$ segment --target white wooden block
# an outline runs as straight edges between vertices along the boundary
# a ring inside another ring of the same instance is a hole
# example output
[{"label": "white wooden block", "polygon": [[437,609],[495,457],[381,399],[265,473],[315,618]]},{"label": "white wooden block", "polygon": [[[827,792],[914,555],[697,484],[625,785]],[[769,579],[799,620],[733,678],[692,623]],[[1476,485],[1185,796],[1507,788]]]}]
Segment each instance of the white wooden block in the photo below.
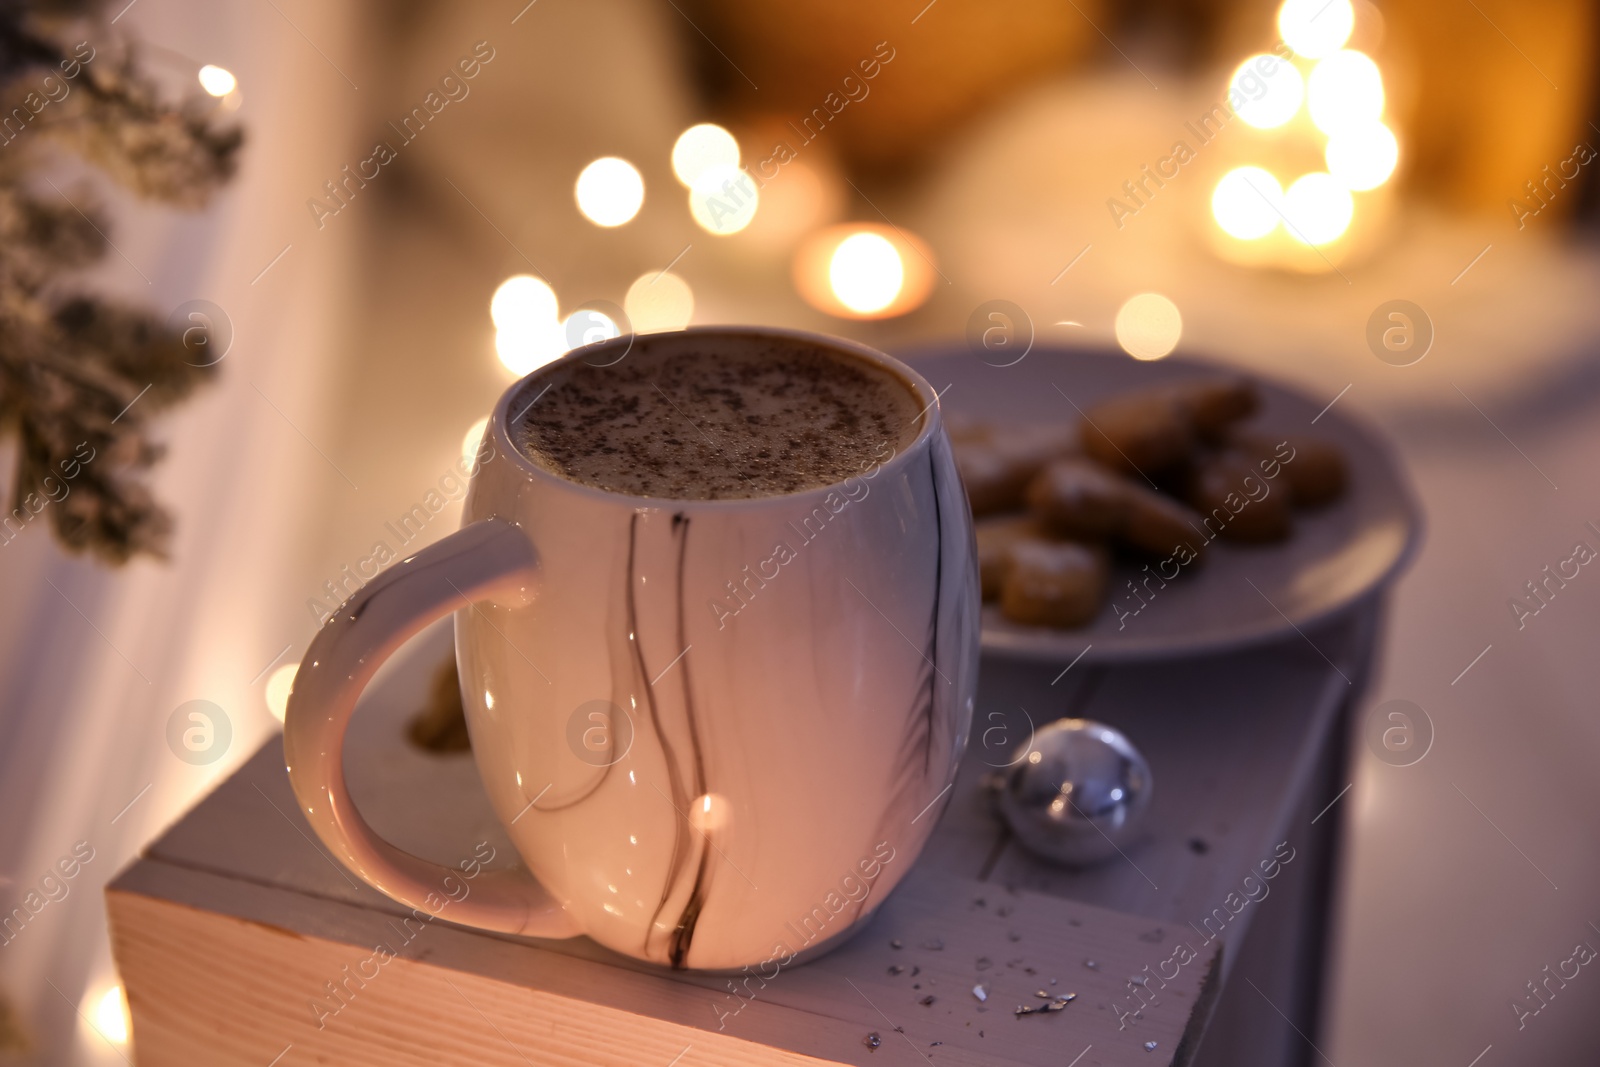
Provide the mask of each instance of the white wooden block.
[{"label": "white wooden block", "polygon": [[[1188,1063],[1226,978],[1229,950],[1250,928],[1249,908],[1215,941],[1192,929],[1281,841],[1351,685],[1312,649],[1286,644],[1235,656],[1133,669],[1078,668],[1050,684],[1060,669],[986,663],[973,747],[941,826],[915,869],[865,929],[836,952],[728,992],[729,977],[666,973],[578,939],[554,943],[490,935],[437,920],[411,931],[405,909],[360,883],[323,851],[293,805],[278,746],[270,744],[157,842],[108,889],[114,950],[132,1008],[139,1064],[349,1064],[965,1064],[1066,1065]],[[1013,845],[992,813],[981,780],[1010,750],[978,741],[990,711],[1004,715],[1013,745],[1026,739],[1026,727],[1071,712],[1119,725],[1146,751],[1157,787],[1145,834],[1107,865],[1073,873],[1038,862]],[[436,757],[412,750],[401,733],[448,648],[448,632],[434,630],[395,662],[368,694],[352,728],[349,772],[356,801],[377,829],[413,852],[453,866],[486,840],[502,863],[513,857],[466,757]],[[1042,1004],[1034,992],[1079,994],[1063,1011],[1015,1017],[1016,1006]],[[1170,981],[1159,978],[1181,939],[1194,954]],[[396,956],[381,966],[371,960],[379,944]],[[1136,1020],[1122,1016],[1151,998]]]}]

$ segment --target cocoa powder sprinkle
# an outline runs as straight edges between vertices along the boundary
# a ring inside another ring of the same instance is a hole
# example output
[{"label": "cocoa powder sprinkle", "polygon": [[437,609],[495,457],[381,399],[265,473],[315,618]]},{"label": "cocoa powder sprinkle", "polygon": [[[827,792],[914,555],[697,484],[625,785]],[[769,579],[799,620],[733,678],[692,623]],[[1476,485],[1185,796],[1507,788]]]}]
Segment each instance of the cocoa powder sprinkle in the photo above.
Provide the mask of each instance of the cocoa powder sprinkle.
[{"label": "cocoa powder sprinkle", "polygon": [[611,366],[593,366],[579,358],[559,363],[524,387],[530,397],[549,386],[510,433],[523,451],[537,464],[570,480],[629,495],[682,499],[736,499],[785,494],[830,485],[868,472],[906,447],[921,429],[918,397],[898,376],[853,357],[798,343],[665,335],[638,339],[626,357]]}]

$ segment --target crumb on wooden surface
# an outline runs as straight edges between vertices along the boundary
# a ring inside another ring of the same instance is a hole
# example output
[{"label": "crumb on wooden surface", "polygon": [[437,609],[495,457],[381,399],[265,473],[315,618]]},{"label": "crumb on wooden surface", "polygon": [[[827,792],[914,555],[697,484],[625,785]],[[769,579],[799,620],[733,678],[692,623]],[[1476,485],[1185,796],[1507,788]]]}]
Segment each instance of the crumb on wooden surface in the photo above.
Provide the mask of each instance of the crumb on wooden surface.
[{"label": "crumb on wooden surface", "polygon": [[468,752],[471,748],[461,696],[456,662],[453,653],[436,671],[424,706],[409,722],[407,732],[408,739],[419,748],[437,754]]}]

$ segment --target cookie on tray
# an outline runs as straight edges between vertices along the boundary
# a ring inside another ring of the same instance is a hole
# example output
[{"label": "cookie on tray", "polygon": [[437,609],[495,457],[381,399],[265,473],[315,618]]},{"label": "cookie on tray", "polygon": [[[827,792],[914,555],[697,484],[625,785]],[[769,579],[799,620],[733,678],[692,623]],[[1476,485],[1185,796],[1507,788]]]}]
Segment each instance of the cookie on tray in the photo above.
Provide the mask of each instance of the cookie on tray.
[{"label": "cookie on tray", "polygon": [[1285,481],[1267,479],[1248,455],[1232,450],[1218,453],[1200,462],[1190,476],[1186,496],[1188,503],[1200,514],[1202,523],[1209,534],[1240,543],[1260,544],[1284,541],[1292,534],[1291,487]]},{"label": "cookie on tray", "polygon": [[1191,459],[1201,441],[1215,441],[1240,420],[1254,413],[1260,402],[1254,386],[1242,379],[1224,379],[1186,383],[1120,394],[1087,408],[1080,431],[1084,450],[1092,458],[1115,471],[1144,478],[1157,478]]},{"label": "cookie on tray", "polygon": [[1002,515],[975,521],[975,532],[983,601],[993,601],[1000,596],[1005,576],[1010,564],[1009,551],[1012,546],[1023,540],[1045,541],[1048,537],[1039,522],[1030,515]]},{"label": "cookie on tray", "polygon": [[1203,540],[1197,516],[1182,504],[1086,459],[1063,459],[1053,462],[1032,481],[1027,492],[1030,510],[1053,536],[1079,540],[1113,540],[1151,554],[1170,554],[1181,544],[1188,544],[1196,555]]},{"label": "cookie on tray", "polygon": [[1001,613],[1008,619],[1023,624],[1064,628],[1080,626],[1092,620],[1100,611],[1109,577],[1109,559],[1104,549],[1079,543],[1030,540],[1020,540],[1008,548],[1009,561],[1000,595]]},{"label": "cookie on tray", "polygon": [[957,422],[953,432],[953,453],[975,517],[1023,509],[1025,489],[1034,476],[1050,461],[1077,450],[1077,433],[1072,427],[1061,425],[1023,425],[1006,427],[983,423]]},{"label": "cookie on tray", "polygon": [[1228,446],[1255,460],[1258,467],[1268,478],[1287,481],[1293,506],[1304,508],[1320,507],[1339,499],[1345,492],[1349,479],[1347,462],[1338,446],[1319,438],[1296,435],[1281,435],[1258,431],[1238,431],[1228,435]]}]

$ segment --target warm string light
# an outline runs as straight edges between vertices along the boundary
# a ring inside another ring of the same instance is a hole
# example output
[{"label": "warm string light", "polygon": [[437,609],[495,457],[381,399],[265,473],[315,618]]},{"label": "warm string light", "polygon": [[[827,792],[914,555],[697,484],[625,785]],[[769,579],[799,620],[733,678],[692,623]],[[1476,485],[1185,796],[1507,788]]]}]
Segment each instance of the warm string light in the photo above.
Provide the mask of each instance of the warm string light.
[{"label": "warm string light", "polygon": [[1322,59],[1341,49],[1349,39],[1354,29],[1354,9],[1349,0],[1286,0],[1279,9],[1277,24],[1282,39],[1295,53],[1308,59]]},{"label": "warm string light", "polygon": [[1130,355],[1139,360],[1158,360],[1171,353],[1180,340],[1182,332],[1182,319],[1178,308],[1171,300],[1162,294],[1150,292],[1133,296],[1122,305],[1115,318],[1114,329],[1119,345]]},{"label": "warm string light", "polygon": [[694,297],[689,284],[681,277],[669,271],[658,271],[639,276],[630,286],[624,300],[624,310],[634,330],[641,333],[683,329],[690,323],[694,308]]},{"label": "warm string light", "polygon": [[561,323],[562,342],[566,350],[598,343],[621,336],[621,328],[611,316],[593,308],[583,308],[567,316]]},{"label": "warm string light", "polygon": [[[695,303],[688,281],[667,270],[642,275],[631,285],[623,302],[627,323],[586,307],[562,320],[555,293],[544,281],[527,274],[507,279],[496,292],[491,307],[497,356],[510,372],[523,376],[577,346],[617,336],[625,329],[641,332],[682,329],[692,321]],[[795,280],[802,297],[819,309],[844,318],[879,318],[907,313],[925,301],[932,287],[932,257],[920,239],[865,224],[814,231],[802,241],[795,262]],[[714,123],[697,123],[679,133],[669,156],[674,176],[688,191],[689,217],[703,230],[718,237],[743,233],[756,218],[762,202],[761,182],[743,168],[740,141],[728,130]],[[573,188],[580,213],[596,226],[622,226],[637,216],[645,199],[644,178],[631,162],[612,156],[592,161],[579,175]],[[761,226],[756,246],[769,247],[775,233],[792,242],[817,222],[827,200],[818,171],[798,162],[774,196],[788,225]],[[1303,94],[1297,71],[1279,77],[1296,79],[1292,91]]]},{"label": "warm string light", "polygon": [[[1313,128],[1328,139],[1323,154],[1327,169],[1294,176],[1285,189],[1279,178],[1260,166],[1241,166],[1224,174],[1213,191],[1212,216],[1223,233],[1242,242],[1261,241],[1282,227],[1291,240],[1317,248],[1335,243],[1347,233],[1358,205],[1352,194],[1375,190],[1391,177],[1399,160],[1399,144],[1393,132],[1382,120],[1387,99],[1381,72],[1369,55],[1346,47],[1354,29],[1355,13],[1350,0],[1284,0],[1276,17],[1280,34],[1295,56],[1280,63],[1267,56],[1251,56],[1235,70],[1229,84],[1244,100],[1237,111],[1243,122],[1260,129],[1282,128],[1303,111]],[[1252,93],[1242,91],[1241,83],[1251,79]]]},{"label": "warm string light", "polygon": [[91,994],[84,999],[87,1007],[85,1015],[92,1026],[104,1039],[116,1046],[126,1045],[131,1029],[129,1011],[122,987],[118,985],[113,985],[97,995]]},{"label": "warm string light", "polygon": [[698,173],[691,184],[688,200],[691,216],[701,228],[714,235],[727,236],[744,230],[756,216],[760,199],[757,182],[738,165],[723,163],[707,167]]},{"label": "warm string light", "polygon": [[605,157],[594,161],[583,169],[575,183],[575,195],[580,210],[584,216],[597,225],[608,228],[624,225],[635,217],[642,206],[645,192],[642,175],[630,162],[617,157]]},{"label": "warm string light", "polygon": [[737,167],[741,159],[741,151],[737,141],[729,131],[715,124],[703,123],[691,127],[683,132],[675,142],[671,155],[671,162],[676,178],[687,188],[692,188],[699,177],[706,171],[716,167]]},{"label": "warm string light", "polygon": [[1307,81],[1307,108],[1313,123],[1324,133],[1332,135],[1378,122],[1384,108],[1385,94],[1381,74],[1374,60],[1359,51],[1342,50],[1316,63]]},{"label": "warm string light", "polygon": [[1230,95],[1235,92],[1242,101],[1237,110],[1238,117],[1248,125],[1262,129],[1276,128],[1288,122],[1299,110],[1305,95],[1305,83],[1298,69],[1291,63],[1264,54],[1250,57],[1237,68],[1230,82]]},{"label": "warm string light", "polygon": [[557,321],[517,332],[497,331],[495,339],[495,351],[502,365],[515,376],[522,377],[558,358],[566,351],[561,323]]},{"label": "warm string light", "polygon": [[815,308],[840,318],[873,319],[904,314],[922,304],[932,291],[934,274],[931,253],[921,241],[899,229],[859,223],[829,227],[816,232],[801,244],[794,261],[793,277],[800,295]]},{"label": "warm string light", "polygon": [[[496,329],[494,350],[503,366],[513,374],[524,376],[575,348],[620,336],[625,328],[640,332],[682,329],[690,323],[695,300],[687,281],[663,269],[638,278],[628,290],[624,309],[628,323],[617,322],[617,317],[585,305],[562,318],[555,292],[544,280],[531,275],[517,275],[503,281],[492,297],[489,311]],[[754,180],[739,167],[741,151],[732,133],[715,124],[701,123],[684,130],[670,152],[673,173],[689,191],[690,216],[705,230],[721,236],[744,230],[754,216],[758,201]],[[573,189],[578,211],[593,224],[607,229],[625,225],[638,215],[645,200],[645,183],[639,169],[626,159],[610,155],[590,162],[578,175]],[[473,437],[482,433],[476,425],[463,442],[464,455],[476,453]]]},{"label": "warm string light", "polygon": [[556,294],[546,282],[532,275],[522,274],[507,278],[496,290],[490,302],[490,316],[496,328],[495,346],[498,357],[507,370],[520,377],[560,356],[565,350]]},{"label": "warm string light", "polygon": [[905,276],[904,264],[897,250],[889,240],[879,234],[871,232],[858,232],[844,239],[835,249],[829,260],[829,284],[835,296],[850,310],[865,315],[880,312],[892,304],[903,288]]},{"label": "warm string light", "polygon": [[1352,191],[1370,191],[1385,182],[1395,169],[1399,153],[1398,141],[1392,131],[1379,121],[1366,127],[1339,133],[1331,136],[1324,154],[1330,172]]},{"label": "warm string light", "polygon": [[491,299],[490,306],[491,319],[498,330],[513,332],[556,320],[558,312],[558,300],[553,290],[545,281],[532,275],[520,274],[506,279],[496,290]]},{"label": "warm string light", "polygon": [[199,69],[197,76],[201,86],[206,93],[214,97],[223,98],[236,90],[238,84],[235,75],[224,67],[208,64]]},{"label": "warm string light", "polygon": [[1354,205],[1350,192],[1333,175],[1314,171],[1296,179],[1283,194],[1283,211],[1291,235],[1301,242],[1315,246],[1331,243],[1346,231],[1353,215]]},{"label": "warm string light", "polygon": [[[753,219],[759,206],[759,183],[740,166],[741,152],[736,138],[727,130],[710,122],[689,127],[676,139],[670,156],[675,177],[688,189],[688,207],[692,220],[708,233],[724,237],[743,231]],[[580,212],[591,222],[606,229],[623,225],[635,218],[644,203],[645,189],[642,175],[632,163],[618,157],[605,157],[592,162],[577,176],[575,195]]]},{"label": "warm string light", "polygon": [[1230,171],[1219,182],[1211,199],[1214,218],[1226,233],[1241,240],[1254,240],[1266,236],[1278,226],[1281,218],[1283,193],[1280,183],[1271,173],[1259,167],[1247,166]]},{"label": "warm string light", "polygon": [[[556,293],[544,280],[529,274],[514,275],[501,283],[490,300],[490,316],[495,328],[495,349],[502,366],[520,378],[576,348],[621,336],[624,328],[640,333],[683,329],[691,322],[695,300],[689,283],[677,274],[662,269],[639,276],[628,289],[622,312],[612,315],[586,304],[562,318]],[[462,444],[464,458],[476,454],[483,427],[475,425]]]}]

